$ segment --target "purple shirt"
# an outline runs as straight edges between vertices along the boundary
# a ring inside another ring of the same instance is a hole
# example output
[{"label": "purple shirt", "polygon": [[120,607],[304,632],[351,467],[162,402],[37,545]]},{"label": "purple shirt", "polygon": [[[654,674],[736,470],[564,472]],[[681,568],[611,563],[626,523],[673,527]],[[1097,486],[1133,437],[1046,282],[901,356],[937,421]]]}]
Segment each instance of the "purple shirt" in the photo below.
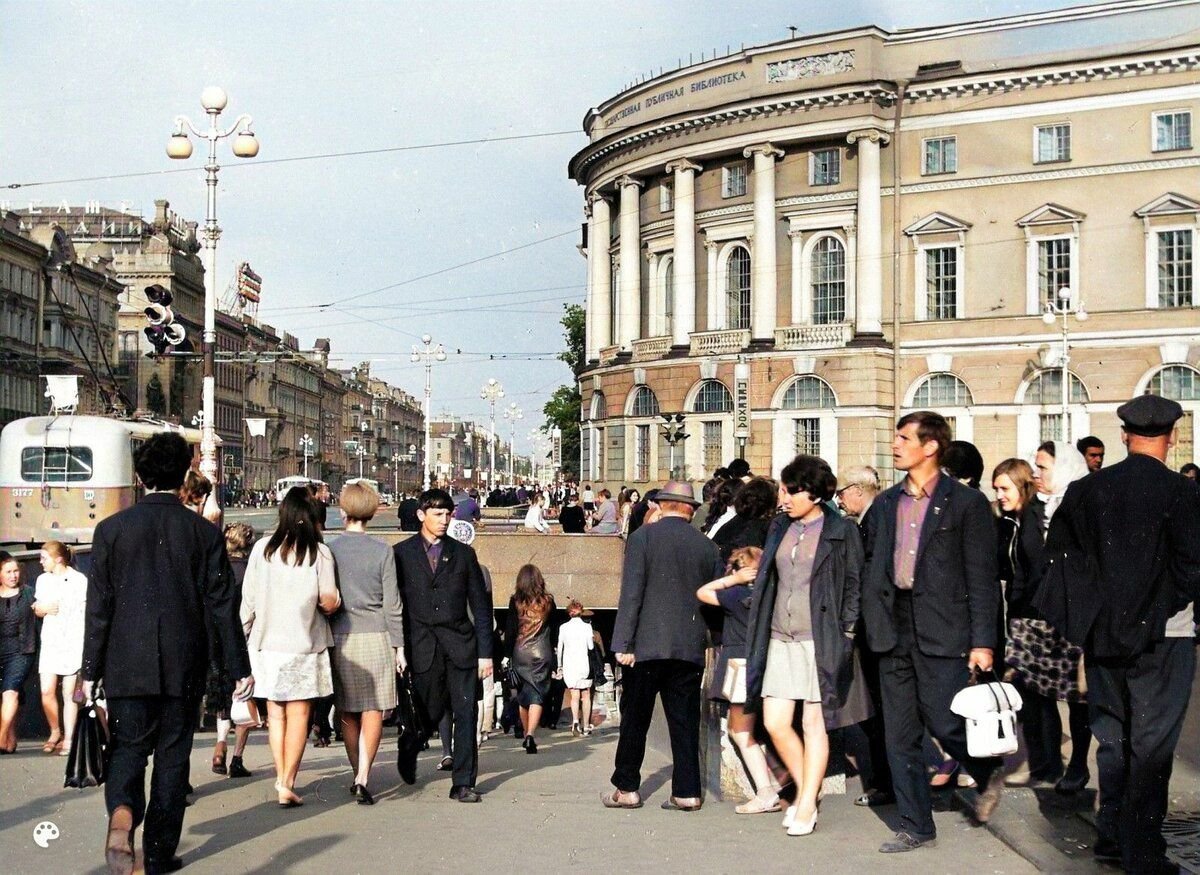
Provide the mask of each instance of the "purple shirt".
[{"label": "purple shirt", "polygon": [[922,490],[914,492],[916,488],[907,477],[897,504],[896,531],[893,559],[894,582],[896,587],[903,590],[912,590],[915,583],[916,563],[923,523],[928,512],[940,475],[934,475]]},{"label": "purple shirt", "polygon": [[442,554],[443,545],[441,540],[432,543],[425,539],[423,533],[421,537],[430,567],[432,572],[436,572],[437,566]]}]

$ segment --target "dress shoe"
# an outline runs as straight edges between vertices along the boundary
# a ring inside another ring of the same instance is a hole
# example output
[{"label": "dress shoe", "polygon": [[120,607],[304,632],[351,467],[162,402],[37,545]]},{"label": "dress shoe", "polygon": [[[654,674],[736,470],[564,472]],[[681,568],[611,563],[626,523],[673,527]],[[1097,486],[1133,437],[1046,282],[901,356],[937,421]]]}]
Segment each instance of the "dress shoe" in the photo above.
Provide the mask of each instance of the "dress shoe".
[{"label": "dress shoe", "polygon": [[1097,861],[1106,862],[1120,862],[1121,858],[1121,850],[1119,845],[1114,839],[1099,838],[1093,846],[1093,856]]},{"label": "dress shoe", "polygon": [[453,758],[450,756],[444,756],[435,767],[436,770],[441,771],[448,771],[453,769]]},{"label": "dress shoe", "polygon": [[538,750],[536,742],[533,736],[526,736],[523,745],[527,754],[536,754]]},{"label": "dress shoe", "polygon": [[1073,795],[1078,793],[1085,789],[1090,779],[1090,773],[1085,769],[1080,772],[1072,772],[1070,769],[1055,785],[1056,792],[1063,795]]},{"label": "dress shoe", "polygon": [[253,776],[251,772],[245,768],[242,757],[238,756],[232,756],[228,770],[228,777],[233,778],[245,778]]},{"label": "dress shoe", "polygon": [[417,761],[419,752],[417,743],[401,743],[397,758],[397,770],[404,783],[410,785],[415,784]]},{"label": "dress shoe", "polygon": [[456,786],[451,789],[449,795],[450,798],[463,803],[479,803],[482,799],[481,795],[473,788],[462,786]]},{"label": "dress shoe", "polygon": [[880,853],[888,854],[908,852],[924,846],[933,847],[936,843],[936,834],[922,835],[902,831],[896,833],[892,839],[882,844],[879,849]]},{"label": "dress shoe", "polygon": [[360,805],[373,805],[374,801],[373,797],[369,792],[365,786],[355,783],[352,788],[352,794]]},{"label": "dress shoe", "polygon": [[861,807],[879,807],[894,804],[896,800],[894,794],[877,789],[872,789],[862,794],[853,801],[855,805]]},{"label": "dress shoe", "polygon": [[985,788],[979,793],[974,812],[976,821],[982,824],[987,823],[999,802],[1003,792],[1004,784],[1004,777],[997,768],[991,775]]},{"label": "dress shoe", "polygon": [[147,875],[156,875],[156,873],[169,873],[178,871],[183,868],[184,864],[183,860],[177,856],[160,859],[146,859],[144,865],[144,870]]},{"label": "dress shoe", "polygon": [[798,816],[794,818],[792,824],[787,830],[787,835],[792,837],[809,835],[814,832],[817,824],[818,816],[818,811],[814,810],[812,817],[802,821]]}]

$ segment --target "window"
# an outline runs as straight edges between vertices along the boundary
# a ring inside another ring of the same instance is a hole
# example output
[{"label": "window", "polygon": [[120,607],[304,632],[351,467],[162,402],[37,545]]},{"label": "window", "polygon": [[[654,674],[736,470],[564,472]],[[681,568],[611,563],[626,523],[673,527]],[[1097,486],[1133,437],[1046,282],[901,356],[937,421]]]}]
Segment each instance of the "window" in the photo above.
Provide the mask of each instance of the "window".
[{"label": "window", "polygon": [[662,335],[669,335],[673,334],[674,300],[675,283],[674,258],[669,258],[663,272],[663,316]]},{"label": "window", "polygon": [[27,447],[22,449],[21,458],[21,479],[25,482],[61,483],[86,481],[91,479],[93,467],[93,454],[91,448],[85,447]]},{"label": "window", "polygon": [[1070,123],[1035,127],[1034,163],[1062,162],[1071,160],[1071,128]]},{"label": "window", "polygon": [[1071,286],[1071,238],[1042,238],[1037,241],[1039,299],[1042,304],[1050,303],[1056,305],[1060,303],[1058,297],[1059,291],[1063,288]]},{"label": "window", "polygon": [[750,269],[750,253],[744,246],[737,246],[730,253],[726,269],[727,329],[746,329],[750,327],[751,288]]},{"label": "window", "polygon": [[957,269],[958,253],[956,247],[934,247],[925,250],[926,319],[954,319],[957,314]]},{"label": "window", "polygon": [[1157,152],[1161,151],[1186,150],[1192,148],[1191,135],[1191,112],[1186,110],[1153,113],[1153,151]]},{"label": "window", "polygon": [[673,210],[673,183],[664,180],[660,185],[659,192],[659,207],[661,213],[669,212]]},{"label": "window", "polygon": [[635,460],[634,479],[640,481],[646,481],[650,479],[650,435],[651,425],[637,425],[635,435]]},{"label": "window", "polygon": [[702,422],[702,463],[706,472],[710,473],[723,465],[722,428],[722,422]]},{"label": "window", "polygon": [[660,407],[656,396],[652,389],[646,386],[641,386],[637,388],[632,406],[631,415],[636,417],[641,416],[658,416],[660,412]]},{"label": "window", "polygon": [[818,377],[812,376],[805,376],[797,379],[788,387],[782,399],[781,408],[785,410],[831,408],[836,406],[836,398],[832,390],[826,382]]},{"label": "window", "polygon": [[1043,443],[1049,441],[1059,441],[1064,439],[1062,431],[1062,426],[1063,418],[1061,413],[1044,413],[1039,415],[1039,443]]},{"label": "window", "polygon": [[591,414],[590,419],[594,420],[607,418],[606,398],[602,392],[597,391],[593,395],[591,405]]},{"label": "window", "polygon": [[953,173],[957,171],[956,137],[929,138],[923,141],[922,175]]},{"label": "window", "polygon": [[794,420],[794,432],[795,454],[800,455],[821,456],[820,437],[820,421],[816,418],[808,417]]},{"label": "window", "polygon": [[811,259],[813,318],[814,324],[827,324],[844,322],[846,313],[845,284],[845,252],[843,244],[836,237],[828,236],[819,240],[813,248]]},{"label": "window", "polygon": [[732,398],[729,391],[724,384],[716,380],[706,380],[700,387],[695,399],[692,410],[695,413],[705,413],[728,412],[733,410]]},{"label": "window", "polygon": [[931,374],[923,381],[914,394],[911,405],[913,408],[934,409],[941,407],[965,407],[973,404],[972,396],[969,389],[963,381],[952,373]]},{"label": "window", "polygon": [[1193,305],[1193,253],[1194,231],[1189,229],[1157,231],[1158,307],[1185,307]]},{"label": "window", "polygon": [[1148,392],[1180,402],[1189,401],[1200,401],[1200,376],[1195,369],[1184,365],[1171,365],[1161,369],[1151,379],[1147,387]]},{"label": "window", "polygon": [[814,186],[827,185],[837,185],[840,181],[840,149],[833,148],[812,151],[810,161],[810,184]]},{"label": "window", "polygon": [[[1062,372],[1060,368],[1052,368],[1041,371],[1030,381],[1025,393],[1024,402],[1028,404],[1061,404],[1062,396]],[[1069,403],[1085,403],[1089,401],[1089,395],[1082,381],[1075,375],[1071,373],[1070,382],[1070,396]]]},{"label": "window", "polygon": [[745,163],[739,163],[726,166],[722,169],[722,198],[729,198],[743,196],[747,193],[747,167]]}]

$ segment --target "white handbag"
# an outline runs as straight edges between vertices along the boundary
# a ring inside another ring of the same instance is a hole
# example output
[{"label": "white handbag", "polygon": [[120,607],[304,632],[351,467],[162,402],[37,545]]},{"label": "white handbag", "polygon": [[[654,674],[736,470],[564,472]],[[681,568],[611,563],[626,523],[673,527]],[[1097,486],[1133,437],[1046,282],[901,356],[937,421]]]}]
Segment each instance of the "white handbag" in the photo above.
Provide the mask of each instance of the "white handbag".
[{"label": "white handbag", "polygon": [[959,691],[951,702],[951,711],[965,718],[968,752],[972,757],[983,758],[1002,756],[1014,753],[1018,750],[1016,730],[1016,713],[1022,706],[1020,695],[1011,684],[998,681],[971,685]]}]

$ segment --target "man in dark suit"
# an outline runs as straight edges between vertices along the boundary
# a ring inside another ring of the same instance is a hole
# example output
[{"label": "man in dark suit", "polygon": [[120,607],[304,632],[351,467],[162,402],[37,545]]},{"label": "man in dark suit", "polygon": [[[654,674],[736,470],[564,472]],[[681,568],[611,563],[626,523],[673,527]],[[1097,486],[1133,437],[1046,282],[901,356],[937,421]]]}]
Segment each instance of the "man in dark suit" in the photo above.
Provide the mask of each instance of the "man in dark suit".
[{"label": "man in dark suit", "polygon": [[427,712],[428,726],[437,726],[448,709],[453,716],[452,781],[450,797],[461,802],[478,802],[482,799],[475,789],[477,774],[477,681],[493,674],[493,605],[474,548],[445,536],[454,508],[452,497],[442,489],[430,489],[421,494],[417,511],[422,524],[419,533],[393,547],[407,627],[405,636],[414,687]]},{"label": "man in dark suit", "polygon": [[889,761],[900,818],[900,830],[879,849],[885,853],[905,852],[935,841],[930,790],[922,750],[926,730],[976,779],[981,791],[975,810],[977,820],[987,822],[1003,788],[999,759],[976,760],[967,755],[964,721],[950,712],[951,698],[969,682],[971,671],[990,671],[997,647],[999,597],[994,526],[986,497],[939,470],[941,458],[952,437],[946,420],[936,412],[920,411],[900,418],[891,448],[895,467],[908,473],[902,482],[883,492],[870,508],[866,527],[871,536],[862,594],[862,609],[868,646],[880,656],[881,693]]},{"label": "man in dark suit", "polygon": [[[82,672],[89,697],[94,683],[103,678],[111,736],[111,761],[104,794],[110,819],[105,856],[111,872],[133,872],[133,834],[144,818],[144,864],[146,873],[175,871],[183,865],[176,853],[184,817],[195,716],[205,685],[208,662],[207,628],[212,629],[221,652],[217,655],[236,682],[235,697],[248,698],[254,686],[238,613],[239,600],[220,529],[182,505],[177,494],[191,463],[191,450],[180,434],[162,433],[147,440],[135,454],[135,471],[148,493],[135,506],[106,519],[96,527],[89,575]],[[145,796],[145,772],[149,756],[155,757],[148,807]]]},{"label": "man in dark suit", "polygon": [[617,615],[611,644],[617,661],[622,665],[621,727],[612,780],[615,790],[602,797],[606,808],[639,808],[642,804],[639,792],[646,741],[657,697],[661,696],[669,730],[673,764],[671,797],[661,806],[666,809],[695,810],[702,804],[699,759],[700,688],[708,633],[695,594],[699,586],[724,574],[718,547],[689,524],[698,504],[690,484],[669,481],[656,495],[662,514],[657,522],[640,527],[627,541]]},{"label": "man in dark suit", "polygon": [[417,498],[406,494],[397,506],[397,514],[401,531],[412,532],[419,531],[421,522],[418,516],[419,503]]},{"label": "man in dark suit", "polygon": [[1182,409],[1178,402],[1145,394],[1117,408],[1128,458],[1072,484],[1052,519],[1045,553],[1050,560],[1036,603],[1049,622],[1084,649],[1091,726],[1097,742],[1100,805],[1096,823],[1098,838],[1093,850],[1098,858],[1120,859],[1123,869],[1134,873],[1179,871],[1167,860],[1161,830],[1167,807],[1172,761],[1188,705],[1195,670],[1193,602],[1200,598],[1200,493],[1194,483],[1164,465]]}]

